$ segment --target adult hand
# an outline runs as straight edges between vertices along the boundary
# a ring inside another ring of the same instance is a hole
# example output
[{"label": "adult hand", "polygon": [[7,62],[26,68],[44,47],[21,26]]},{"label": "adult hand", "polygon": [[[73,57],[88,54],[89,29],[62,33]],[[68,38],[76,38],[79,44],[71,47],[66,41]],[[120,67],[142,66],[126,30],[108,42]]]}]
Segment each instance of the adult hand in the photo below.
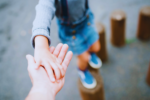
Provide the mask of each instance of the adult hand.
[{"label": "adult hand", "polygon": [[[33,56],[29,55],[26,56],[26,57],[28,61],[28,69],[29,75],[31,79],[31,81],[33,85],[33,86],[26,100],[36,99],[36,100],[40,99],[38,100],[42,99],[46,100],[52,98],[50,99],[54,99],[57,93],[60,91],[64,84],[65,78],[66,77],[64,77],[57,81],[53,82],[51,82],[44,67],[40,67],[37,71],[35,68],[36,68],[36,64],[34,59]],[[71,60],[73,54],[70,51],[66,54],[67,50],[65,49],[68,49],[64,46],[61,48],[60,49],[57,45],[56,49],[53,47],[50,48],[50,52],[54,54],[56,54],[59,59],[60,64],[63,69],[64,69],[64,73],[66,73],[67,68]],[[60,52],[57,52],[58,51]],[[66,55],[66,58],[65,56]]]}]

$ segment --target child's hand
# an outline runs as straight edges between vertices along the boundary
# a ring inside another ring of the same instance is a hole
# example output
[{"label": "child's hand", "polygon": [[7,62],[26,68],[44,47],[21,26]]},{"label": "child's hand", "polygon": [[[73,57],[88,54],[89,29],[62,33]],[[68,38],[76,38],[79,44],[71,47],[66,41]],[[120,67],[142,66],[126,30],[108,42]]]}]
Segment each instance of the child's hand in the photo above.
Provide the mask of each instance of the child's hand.
[{"label": "child's hand", "polygon": [[56,80],[58,80],[62,78],[63,76],[64,78],[65,73],[63,67],[61,65],[62,61],[63,61],[68,49],[68,45],[64,44],[64,45],[60,43],[60,44],[57,45],[56,49],[53,47],[49,48],[51,49],[43,48],[36,48],[35,51],[35,58],[37,69],[40,67],[41,64],[46,70],[49,77],[52,82],[54,82],[56,78]]}]

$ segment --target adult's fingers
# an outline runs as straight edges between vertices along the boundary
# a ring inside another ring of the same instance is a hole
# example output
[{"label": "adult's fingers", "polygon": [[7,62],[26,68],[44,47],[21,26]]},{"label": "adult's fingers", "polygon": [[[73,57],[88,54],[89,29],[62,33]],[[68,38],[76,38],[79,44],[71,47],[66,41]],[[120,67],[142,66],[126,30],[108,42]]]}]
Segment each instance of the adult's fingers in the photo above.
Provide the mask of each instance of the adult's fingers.
[{"label": "adult's fingers", "polygon": [[51,54],[52,52],[52,55],[55,49],[54,45],[53,47],[52,45],[49,49]]},{"label": "adult's fingers", "polygon": [[34,57],[28,54],[27,56],[26,54],[26,58],[28,62],[28,66],[34,64],[35,64],[35,62]]},{"label": "adult's fingers", "polygon": [[34,57],[30,55],[26,55],[26,58],[28,62],[28,69],[27,67],[29,75],[30,78],[32,83],[33,83],[33,78],[35,67],[35,62]]},{"label": "adult's fingers", "polygon": [[62,64],[62,66],[64,67],[65,73],[66,71],[68,66],[72,58],[73,54],[70,50],[66,55],[66,56]]},{"label": "adult's fingers", "polygon": [[59,43],[56,47],[53,53],[53,56],[54,54],[57,58],[63,45],[62,43]]},{"label": "adult's fingers", "polygon": [[64,44],[58,56],[59,63],[61,64],[64,59],[68,49],[68,45],[66,44]]},{"label": "adult's fingers", "polygon": [[40,69],[39,68],[41,64],[41,60],[36,60],[36,69]]},{"label": "adult's fingers", "polygon": [[31,80],[31,81],[33,85],[33,79],[31,74],[29,72],[29,76]]},{"label": "adult's fingers", "polygon": [[61,73],[59,68],[55,63],[51,62],[49,62],[54,71],[55,75],[55,77],[58,81],[61,77]]},{"label": "adult's fingers", "polygon": [[43,63],[49,77],[52,82],[56,81],[55,80],[53,72],[51,67],[49,63],[45,61]]}]

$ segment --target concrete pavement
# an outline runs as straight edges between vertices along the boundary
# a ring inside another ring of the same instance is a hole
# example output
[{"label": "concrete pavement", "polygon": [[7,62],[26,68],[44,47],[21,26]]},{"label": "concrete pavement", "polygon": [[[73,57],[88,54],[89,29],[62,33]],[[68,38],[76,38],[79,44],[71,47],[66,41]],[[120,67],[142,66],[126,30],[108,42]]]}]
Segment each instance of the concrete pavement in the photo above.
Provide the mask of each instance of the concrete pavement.
[{"label": "concrete pavement", "polygon": [[[145,82],[145,78],[149,63],[150,59],[150,41],[146,42],[142,42],[136,39],[136,41],[130,44],[128,44],[122,48],[117,48],[113,47],[110,43],[110,15],[113,10],[120,9],[124,10],[127,15],[127,26],[126,35],[127,39],[135,38],[136,33],[137,29],[137,25],[139,9],[145,5],[150,5],[150,0],[94,0],[90,0],[90,6],[95,16],[95,21],[100,21],[105,25],[107,37],[107,43],[108,53],[109,58],[107,62],[103,64],[103,66],[100,71],[104,81],[104,85],[106,100],[150,100],[150,89]],[[38,0],[0,0],[0,100],[23,100],[27,95],[32,85],[29,78],[27,70],[27,62],[25,58],[25,54],[33,54],[33,49],[31,46],[30,42],[32,23],[35,16],[35,6],[38,2]],[[77,87],[77,77],[78,79],[76,64],[76,57],[73,58],[69,66],[67,71],[65,84],[63,88],[56,97],[56,100],[81,100]],[[54,19],[51,26],[51,33],[52,45],[55,46],[60,42],[58,38],[56,21],[55,23],[55,19]]]}]

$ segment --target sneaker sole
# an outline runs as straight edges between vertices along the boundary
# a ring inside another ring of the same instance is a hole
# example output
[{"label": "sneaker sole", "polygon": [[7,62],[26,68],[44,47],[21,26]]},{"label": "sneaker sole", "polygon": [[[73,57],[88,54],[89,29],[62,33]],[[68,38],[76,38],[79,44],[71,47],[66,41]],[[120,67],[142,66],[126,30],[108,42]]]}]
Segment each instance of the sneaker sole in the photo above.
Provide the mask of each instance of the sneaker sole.
[{"label": "sneaker sole", "polygon": [[88,84],[84,82],[81,81],[82,85],[86,88],[88,89],[92,89],[96,87],[97,83],[95,79],[94,78],[93,84]]},{"label": "sneaker sole", "polygon": [[98,64],[94,64],[94,63],[90,61],[89,63],[91,67],[95,69],[99,69],[102,65],[102,62],[99,58],[98,60]]}]

